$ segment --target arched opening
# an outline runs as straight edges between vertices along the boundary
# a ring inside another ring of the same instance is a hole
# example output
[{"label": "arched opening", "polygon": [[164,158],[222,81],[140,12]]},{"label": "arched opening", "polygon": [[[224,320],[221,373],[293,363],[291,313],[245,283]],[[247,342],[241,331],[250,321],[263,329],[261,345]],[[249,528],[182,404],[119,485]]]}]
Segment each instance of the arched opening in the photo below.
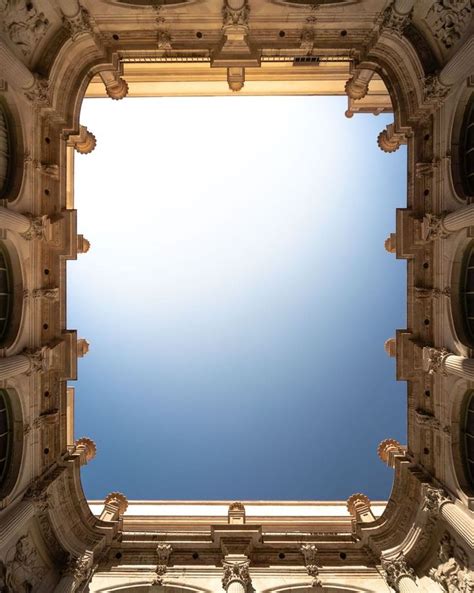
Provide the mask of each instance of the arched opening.
[{"label": "arched opening", "polygon": [[0,389],[0,500],[9,494],[15,485],[18,475],[21,463],[23,444],[23,426],[20,402],[14,390]]},{"label": "arched opening", "polygon": [[474,489],[474,391],[471,391],[466,395],[465,400],[461,425],[461,433],[460,438],[463,455],[467,481],[472,489]]},{"label": "arched opening", "polygon": [[18,132],[18,128],[15,124],[16,120],[12,115],[4,99],[0,97],[0,199],[14,200],[18,193],[20,187],[23,174],[23,162],[19,163],[18,155],[23,153],[22,149],[21,136]]},{"label": "arched opening", "polygon": [[474,195],[474,93],[470,92],[465,92],[459,103],[455,117],[452,135],[452,174],[454,187],[457,193],[463,200]]},{"label": "arched opening", "polygon": [[15,249],[11,248],[8,241],[0,241],[0,347],[8,347],[14,342],[17,336],[20,324],[23,300],[20,296],[22,291],[22,283],[21,270],[18,256]]}]

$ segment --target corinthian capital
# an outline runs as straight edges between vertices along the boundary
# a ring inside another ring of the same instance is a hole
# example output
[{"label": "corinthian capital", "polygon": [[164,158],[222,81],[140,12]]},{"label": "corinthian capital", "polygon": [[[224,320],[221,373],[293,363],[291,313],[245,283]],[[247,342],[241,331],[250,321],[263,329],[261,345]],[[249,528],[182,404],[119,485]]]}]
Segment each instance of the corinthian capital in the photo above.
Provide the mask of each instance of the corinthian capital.
[{"label": "corinthian capital", "polygon": [[422,223],[422,238],[426,241],[437,239],[445,238],[449,235],[449,231],[447,231],[444,225],[444,215],[439,216],[429,213],[424,216]]},{"label": "corinthian capital", "polygon": [[93,551],[87,551],[79,557],[70,557],[70,558],[62,574],[73,576],[77,586],[90,577],[93,567]]},{"label": "corinthian capital", "polygon": [[30,225],[28,229],[24,232],[19,234],[26,240],[41,239],[45,238],[46,217],[42,216],[36,217],[30,214],[24,215],[29,219]]},{"label": "corinthian capital", "polygon": [[446,358],[451,354],[445,349],[438,349],[431,347],[423,347],[423,367],[424,371],[430,374],[440,373],[445,376],[448,374],[445,368],[445,364]]},{"label": "corinthian capital", "polygon": [[398,592],[400,591],[399,583],[402,578],[408,578],[415,582],[416,580],[415,574],[412,568],[408,564],[404,556],[401,555],[394,559],[382,559],[382,569],[384,572],[384,577],[388,585]]},{"label": "corinthian capital", "polygon": [[235,562],[227,561],[223,562],[224,573],[222,581],[223,587],[226,591],[232,582],[237,581],[241,583],[246,591],[251,582],[249,571],[249,560]]},{"label": "corinthian capital", "polygon": [[445,491],[432,485],[425,485],[424,490],[424,497],[423,506],[426,510],[434,515],[437,515],[440,509],[444,504],[452,502],[451,500]]}]

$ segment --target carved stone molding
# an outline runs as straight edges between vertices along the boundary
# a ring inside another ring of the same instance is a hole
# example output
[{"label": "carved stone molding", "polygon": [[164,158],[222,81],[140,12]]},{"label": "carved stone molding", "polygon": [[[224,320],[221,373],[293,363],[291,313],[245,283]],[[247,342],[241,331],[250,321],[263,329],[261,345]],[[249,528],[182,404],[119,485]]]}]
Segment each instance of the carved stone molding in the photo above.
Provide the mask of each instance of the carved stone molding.
[{"label": "carved stone molding", "polygon": [[426,213],[424,217],[422,223],[422,236],[423,240],[428,241],[438,239],[446,238],[449,234],[449,233],[444,226],[443,221],[444,216],[438,216],[430,213]]},{"label": "carved stone molding", "polygon": [[406,14],[402,14],[397,11],[395,7],[396,2],[394,0],[392,4],[387,7],[384,12],[383,17],[381,28],[383,32],[383,30],[387,30],[400,36],[402,36],[405,29],[409,24],[411,22],[412,10]]},{"label": "carved stone molding", "polygon": [[85,456],[85,463],[87,463],[96,457],[97,449],[95,442],[90,439],[86,437],[82,437],[74,442],[77,449],[84,448]]},{"label": "carved stone molding", "polygon": [[42,299],[52,301],[57,301],[59,298],[59,288],[40,288],[38,289],[34,289],[31,293],[31,297],[36,300],[37,299]]},{"label": "carved stone molding", "polygon": [[65,26],[68,30],[73,41],[79,36],[86,33],[89,34],[93,34],[93,32],[90,21],[90,16],[88,12],[85,8],[81,7],[80,8],[76,16],[68,17],[64,16],[63,21]]},{"label": "carved stone molding", "polygon": [[416,300],[423,300],[435,298],[436,299],[444,296],[449,298],[451,295],[451,287],[446,287],[443,289],[436,288],[414,287],[414,295]]},{"label": "carved stone molding", "polygon": [[88,579],[92,573],[94,556],[92,551],[87,551],[79,557],[70,557],[63,571],[63,576],[72,576],[74,579],[76,584],[78,585]]},{"label": "carved stone molding", "polygon": [[155,568],[156,576],[151,584],[156,585],[163,585],[163,578],[167,571],[169,563],[170,556],[172,552],[172,546],[168,544],[159,544],[156,549],[157,557],[158,556],[156,570]]},{"label": "carved stone molding", "polygon": [[426,19],[436,39],[442,43],[446,48],[450,48],[460,40],[469,23],[472,16],[473,4],[471,0],[436,0],[430,9],[427,14]]},{"label": "carved stone molding", "polygon": [[414,571],[408,564],[404,556],[401,555],[394,559],[390,559],[382,558],[382,568],[385,579],[388,585],[398,592],[400,589],[399,584],[401,579],[408,578],[415,582],[416,580]]},{"label": "carved stone molding", "polygon": [[3,20],[3,30],[7,35],[12,43],[16,46],[25,57],[29,57],[41,39],[45,34],[50,25],[49,21],[45,16],[43,12],[39,11],[34,2],[23,0],[0,0],[0,10]]},{"label": "carved stone molding", "polygon": [[224,573],[222,581],[223,588],[227,590],[230,584],[235,581],[240,582],[246,591],[252,581],[249,574],[249,560],[244,561],[233,562],[225,561],[223,563]]},{"label": "carved stone molding", "polygon": [[319,577],[319,568],[317,564],[317,556],[318,550],[315,544],[305,544],[301,546],[300,550],[303,555],[305,564],[307,571],[308,575],[313,578],[312,587],[321,587],[322,583]]},{"label": "carved stone molding", "polygon": [[171,50],[172,48],[172,39],[170,33],[167,31],[162,30],[157,32],[157,45],[158,49],[163,50]]},{"label": "carved stone molding", "polygon": [[435,516],[437,516],[442,505],[448,503],[452,502],[448,495],[443,489],[430,485],[425,485],[424,490],[424,500],[423,505],[426,510]]},{"label": "carved stone molding", "polygon": [[438,430],[440,427],[440,423],[438,419],[432,414],[418,408],[415,412],[415,420],[417,425],[432,428]]},{"label": "carved stone molding", "polygon": [[430,570],[430,577],[442,587],[447,592],[471,593],[474,589],[474,572],[467,568],[468,562],[467,555],[465,551],[453,541],[449,534],[445,534],[442,538],[440,542],[438,554],[439,564],[437,567]]},{"label": "carved stone molding", "polygon": [[431,375],[437,373],[447,377],[448,374],[444,366],[445,360],[451,354],[445,349],[438,349],[429,347],[425,347],[423,350],[423,367],[426,372]]}]

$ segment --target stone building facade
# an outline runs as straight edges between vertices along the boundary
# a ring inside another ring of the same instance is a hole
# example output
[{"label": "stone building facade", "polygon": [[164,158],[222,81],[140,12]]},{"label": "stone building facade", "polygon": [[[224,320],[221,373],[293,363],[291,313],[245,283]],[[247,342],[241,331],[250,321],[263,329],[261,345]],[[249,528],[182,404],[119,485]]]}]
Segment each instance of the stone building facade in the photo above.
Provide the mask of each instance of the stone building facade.
[{"label": "stone building facade", "polygon": [[[0,0],[0,591],[9,593],[138,592],[145,591],[250,593],[327,591],[474,592],[474,163],[474,10],[472,0]],[[388,355],[396,357],[397,379],[406,381],[408,438],[405,446],[389,438],[379,445],[379,457],[394,470],[393,490],[387,503],[371,503],[364,494],[356,494],[343,503],[129,502],[114,491],[104,501],[88,503],[81,488],[80,467],[92,461],[97,451],[92,439],[73,437],[74,392],[66,383],[76,377],[77,358],[87,353],[88,343],[66,327],[66,262],[89,250],[88,240],[77,233],[74,205],[74,151],[89,153],[97,140],[79,116],[85,94],[118,100],[127,96],[246,94],[348,94],[347,115],[393,111],[393,121],[376,139],[382,151],[393,152],[403,143],[408,147],[407,207],[397,211],[394,231],[386,241],[386,250],[408,261],[407,328],[397,330],[385,345]]]}]

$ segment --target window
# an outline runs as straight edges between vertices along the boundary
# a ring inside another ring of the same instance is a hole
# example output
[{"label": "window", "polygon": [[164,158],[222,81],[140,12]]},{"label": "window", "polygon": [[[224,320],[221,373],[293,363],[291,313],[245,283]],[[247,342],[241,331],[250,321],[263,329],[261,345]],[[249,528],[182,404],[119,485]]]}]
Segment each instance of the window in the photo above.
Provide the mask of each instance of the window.
[{"label": "window", "polygon": [[464,422],[462,428],[462,440],[464,444],[464,454],[467,472],[467,476],[470,483],[474,488],[474,392],[471,392],[468,396],[467,404],[465,410]]},{"label": "window", "polygon": [[461,178],[464,191],[467,196],[474,196],[474,94],[472,94],[467,106],[461,131],[461,136],[459,148],[460,152],[459,156],[461,172]]},{"label": "window", "polygon": [[11,269],[10,262],[7,251],[4,246],[0,243],[0,340],[4,339],[8,331],[10,318],[12,297],[12,292]]},{"label": "window", "polygon": [[11,411],[9,407],[8,396],[4,390],[0,390],[0,485],[3,484],[5,478],[8,470],[10,457],[13,431],[12,426]]},{"label": "window", "polygon": [[2,195],[7,184],[9,171],[10,149],[8,129],[7,122],[7,118],[1,105],[0,106],[0,195]]},{"label": "window", "polygon": [[463,269],[463,275],[461,279],[461,301],[465,324],[469,342],[474,343],[474,246],[472,243],[467,254],[466,263]]}]

